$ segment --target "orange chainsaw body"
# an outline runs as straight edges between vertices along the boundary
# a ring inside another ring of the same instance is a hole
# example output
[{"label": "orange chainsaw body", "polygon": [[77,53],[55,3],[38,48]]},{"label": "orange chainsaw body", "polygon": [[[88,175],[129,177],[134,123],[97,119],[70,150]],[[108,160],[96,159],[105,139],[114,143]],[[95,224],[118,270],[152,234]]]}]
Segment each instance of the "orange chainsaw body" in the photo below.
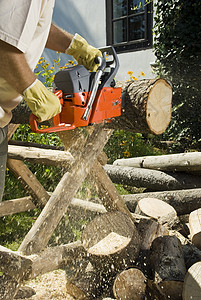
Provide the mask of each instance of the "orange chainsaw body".
[{"label": "orange chainsaw body", "polygon": [[[55,81],[56,88],[54,92],[59,99],[62,107],[61,113],[53,117],[53,126],[46,128],[38,129],[37,118],[32,113],[30,117],[30,124],[33,132],[46,133],[75,129],[77,127],[81,127],[103,122],[103,121],[110,122],[112,119],[121,115],[122,105],[122,89],[114,86],[115,85],[111,83],[113,79],[107,74],[102,77],[102,84],[98,85],[92,105],[91,104],[87,118],[84,115],[89,105],[91,95],[93,92],[90,88],[95,80],[94,78],[96,74],[88,72],[83,66],[76,66],[63,71],[58,72],[55,76],[56,80]],[[108,84],[104,84],[106,80]],[[111,79],[108,81],[108,77]],[[98,78],[99,83],[101,83]]]}]

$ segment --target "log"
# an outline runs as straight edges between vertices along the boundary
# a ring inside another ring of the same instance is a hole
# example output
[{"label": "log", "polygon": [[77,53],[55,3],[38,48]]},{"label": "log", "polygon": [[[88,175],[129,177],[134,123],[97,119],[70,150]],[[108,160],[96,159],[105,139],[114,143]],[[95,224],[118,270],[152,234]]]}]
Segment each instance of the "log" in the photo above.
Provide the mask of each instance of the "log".
[{"label": "log", "polygon": [[166,227],[165,227],[161,224],[158,222],[154,220],[149,218],[145,219],[142,218],[137,226],[137,229],[142,241],[140,247],[141,250],[150,250],[151,245],[154,240],[158,237],[161,236],[168,235],[169,233]]},{"label": "log", "polygon": [[134,224],[130,218],[125,214],[121,212],[115,211],[113,212],[108,212],[101,215],[95,217],[92,221],[87,224],[82,233],[82,241],[83,245],[87,252],[90,260],[95,269],[102,271],[106,270],[105,272],[108,276],[123,269],[128,267],[133,264],[138,254],[140,245],[140,241],[139,236]]},{"label": "log", "polygon": [[181,215],[189,214],[194,210],[201,208],[201,189],[190,189],[186,190],[178,190],[172,191],[156,192],[144,193],[134,194],[124,195],[123,198],[128,208],[131,212],[134,212],[138,201],[145,197],[148,198],[156,198],[165,202],[171,205],[176,211],[178,216]]},{"label": "log", "polygon": [[64,151],[48,149],[37,148],[35,147],[30,147],[9,145],[8,148],[8,158],[18,160],[20,160],[33,163],[38,163],[47,165],[58,166],[63,166],[68,167],[73,163],[74,159],[72,155],[71,155],[69,151]]},{"label": "log", "polygon": [[30,196],[26,197],[22,197],[24,198],[10,200],[4,201],[0,203],[0,217],[1,217],[14,214],[17,213],[28,211],[29,211],[36,208],[36,207],[32,201],[32,197]]},{"label": "log", "polygon": [[107,211],[112,211],[117,210],[125,213],[131,218],[133,217],[132,216],[130,212],[115,187],[111,180],[105,172],[103,168],[100,164],[99,162],[96,162],[91,169],[91,175],[94,179],[99,197],[102,201]]},{"label": "log", "polygon": [[136,207],[135,212],[135,213],[140,214],[151,217],[152,218],[156,220],[158,220],[159,223],[163,224],[167,224],[170,229],[177,221],[178,223],[177,214],[175,210],[172,206],[161,200],[154,198],[144,198],[140,200],[139,200]]},{"label": "log", "polygon": [[154,240],[152,244],[151,251],[149,259],[150,266],[153,271],[154,277],[154,281],[162,290],[165,295],[170,299],[174,300],[181,299],[184,278],[186,273],[186,269],[182,249],[181,244],[179,240],[174,236],[162,236],[164,237],[159,237]]},{"label": "log", "polygon": [[69,295],[73,297],[73,299],[82,300],[97,299],[101,294],[101,289],[100,274],[94,271],[91,271],[83,273],[79,272],[75,278],[67,279],[66,287],[66,291]]},{"label": "log", "polygon": [[106,172],[114,183],[117,183],[125,185],[139,187],[143,187],[151,191],[163,191],[184,189],[201,188],[201,180],[199,176],[189,174],[181,173],[165,173],[161,171],[142,168],[142,169],[134,167],[123,166],[113,165],[105,165],[104,168]]},{"label": "log", "polygon": [[[121,87],[124,94],[125,101],[121,116],[113,120],[109,125],[107,124],[110,128],[127,130],[135,132],[148,133],[160,134],[165,131],[171,119],[172,95],[172,87],[166,80],[162,79],[148,79],[146,80],[130,81],[122,82],[118,82],[117,86]],[[22,123],[27,124],[29,120],[30,111],[24,102],[21,102],[13,111],[12,123]]]},{"label": "log", "polygon": [[183,298],[181,299],[185,300],[196,299],[200,299],[201,295],[201,261],[196,263],[189,268],[185,277],[184,282],[183,295],[182,293]]},{"label": "log", "polygon": [[54,191],[42,212],[33,226],[26,236],[19,249],[23,253],[27,255],[33,253],[41,251],[47,244],[51,236],[62,217],[65,213],[73,197],[81,185],[83,181],[86,177],[90,169],[105,145],[111,134],[111,130],[103,129],[101,125],[96,126],[94,131],[88,138],[85,147],[83,147],[80,153],[75,162],[72,166],[69,172],[66,172]]},{"label": "log", "polygon": [[114,295],[117,300],[122,300],[126,299],[133,300],[140,300],[144,299],[146,292],[146,278],[142,272],[142,271],[136,268],[132,268],[125,270],[118,274],[114,282],[113,287],[113,291]]},{"label": "log", "polygon": [[122,159],[117,159],[114,163],[114,165],[122,166],[126,166],[140,168],[153,169],[157,170],[170,171],[176,172],[174,171],[184,171],[188,172],[193,171],[197,171],[201,170],[201,152],[190,152],[188,153],[172,154],[156,156],[149,156],[132,158]]},{"label": "log", "polygon": [[201,209],[197,209],[197,210],[192,211],[189,216],[189,221],[190,237],[192,242],[197,248],[201,250]]}]

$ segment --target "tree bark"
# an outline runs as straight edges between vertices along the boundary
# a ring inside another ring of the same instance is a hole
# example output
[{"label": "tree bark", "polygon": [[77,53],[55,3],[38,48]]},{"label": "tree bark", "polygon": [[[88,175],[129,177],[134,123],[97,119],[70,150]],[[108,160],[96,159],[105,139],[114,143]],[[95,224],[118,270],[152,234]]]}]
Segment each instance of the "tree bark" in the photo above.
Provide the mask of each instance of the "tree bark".
[{"label": "tree bark", "polygon": [[[149,79],[145,80],[122,82],[118,82],[117,86],[121,87],[125,97],[124,105],[121,116],[114,119],[111,123],[106,125],[110,128],[118,129],[122,129],[134,132],[149,133],[160,134],[165,131],[171,119],[172,93],[172,88],[168,82],[163,79]],[[30,111],[23,101],[13,112],[12,123],[29,123],[29,119]]]},{"label": "tree bark", "polygon": [[122,196],[128,208],[131,212],[134,212],[138,201],[145,197],[148,198],[156,198],[165,202],[171,205],[176,211],[178,216],[179,215],[183,215],[191,213],[193,210],[201,208],[201,189],[189,189],[187,190],[180,190],[170,191],[158,192],[146,193],[134,194],[126,195]]},{"label": "tree bark", "polygon": [[135,167],[121,166],[117,165],[107,165],[103,167],[113,182],[125,185],[138,187],[142,187],[146,188],[151,191],[163,191],[184,189],[201,188],[201,181],[200,177],[188,174],[178,173],[171,173],[167,174],[158,170],[152,170],[143,168],[143,169]]}]

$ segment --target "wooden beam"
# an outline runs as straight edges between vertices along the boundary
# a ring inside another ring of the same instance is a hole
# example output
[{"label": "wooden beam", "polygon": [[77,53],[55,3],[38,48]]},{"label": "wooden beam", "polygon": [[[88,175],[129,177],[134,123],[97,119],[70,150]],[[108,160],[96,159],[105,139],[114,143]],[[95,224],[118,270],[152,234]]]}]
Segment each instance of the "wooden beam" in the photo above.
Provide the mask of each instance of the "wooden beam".
[{"label": "wooden beam", "polygon": [[36,206],[44,207],[47,202],[48,201],[50,196],[49,195],[40,183],[35,176],[23,162],[19,160],[8,159],[7,163],[8,167],[26,188],[30,193],[36,201],[36,203],[35,201]]},{"label": "wooden beam", "polygon": [[17,213],[28,211],[36,208],[36,207],[32,201],[32,197],[30,196],[26,197],[22,197],[24,198],[10,200],[4,201],[0,203],[0,217],[1,217],[14,214]]},{"label": "wooden beam", "polygon": [[27,255],[38,252],[45,248],[51,236],[63,215],[66,211],[73,197],[81,185],[83,181],[86,177],[90,169],[93,165],[98,156],[107,142],[111,134],[112,130],[103,129],[102,125],[100,125],[95,127],[93,133],[89,136],[85,145],[80,151],[80,154],[77,158],[70,171],[65,173],[63,177],[57,186],[51,197],[35,223],[24,239],[19,249],[22,253]]},{"label": "wooden beam", "polygon": [[54,150],[50,149],[45,149],[33,147],[18,146],[14,145],[9,145],[8,148],[8,158],[12,159],[25,161],[33,163],[45,164],[49,165],[58,166],[64,165],[65,167],[69,167],[72,163],[74,160],[73,156],[67,151]]}]

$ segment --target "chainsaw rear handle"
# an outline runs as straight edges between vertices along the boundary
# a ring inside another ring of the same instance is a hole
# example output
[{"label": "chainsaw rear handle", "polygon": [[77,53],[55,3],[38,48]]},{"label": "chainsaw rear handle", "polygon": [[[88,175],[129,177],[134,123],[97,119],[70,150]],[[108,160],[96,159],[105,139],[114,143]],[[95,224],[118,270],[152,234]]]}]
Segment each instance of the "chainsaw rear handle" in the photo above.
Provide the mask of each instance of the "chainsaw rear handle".
[{"label": "chainsaw rear handle", "polygon": [[[55,126],[43,128],[41,130],[38,126],[38,118],[32,112],[29,119],[30,126],[33,132],[38,133],[46,133],[57,132],[65,130],[70,130],[75,128],[75,125],[71,125],[71,126],[68,124],[60,123],[60,116],[59,114],[54,117],[53,116],[53,121],[55,125]],[[53,93],[59,98],[62,107],[63,101],[63,94],[61,90],[58,90]]]},{"label": "chainsaw rear handle", "polygon": [[70,125],[68,124],[63,123],[56,125],[58,126],[54,126],[40,129],[39,127],[38,129],[38,125],[37,121],[38,119],[32,112],[29,119],[29,120],[31,128],[34,133],[47,133],[58,132],[66,130],[70,130],[75,129],[75,125],[68,126]]}]

